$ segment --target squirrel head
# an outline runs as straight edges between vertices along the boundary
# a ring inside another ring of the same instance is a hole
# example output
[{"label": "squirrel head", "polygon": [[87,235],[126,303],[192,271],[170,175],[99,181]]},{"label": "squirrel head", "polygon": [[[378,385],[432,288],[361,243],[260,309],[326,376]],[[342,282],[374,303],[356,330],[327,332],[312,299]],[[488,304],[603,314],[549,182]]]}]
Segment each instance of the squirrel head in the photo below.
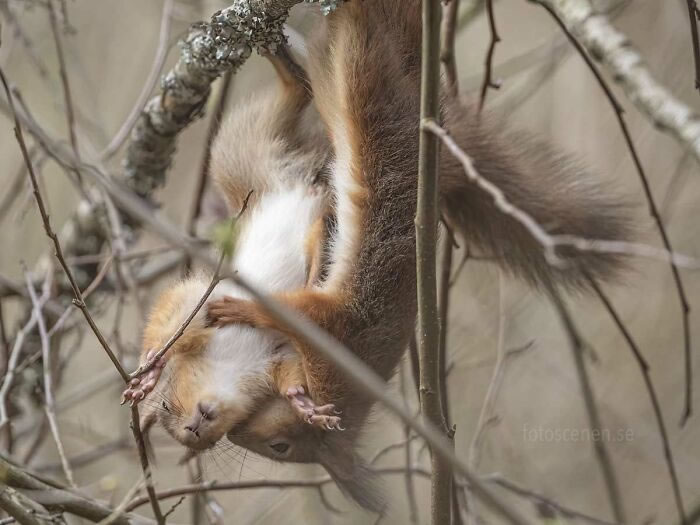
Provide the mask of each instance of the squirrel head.
[{"label": "squirrel head", "polygon": [[280,396],[271,396],[246,420],[230,429],[227,434],[229,441],[258,454],[279,462],[312,463],[322,464],[344,494],[365,509],[375,512],[382,512],[385,507],[381,490],[378,485],[375,474],[355,450],[357,434],[350,429],[343,431],[327,431],[308,424],[295,413],[287,400]]}]

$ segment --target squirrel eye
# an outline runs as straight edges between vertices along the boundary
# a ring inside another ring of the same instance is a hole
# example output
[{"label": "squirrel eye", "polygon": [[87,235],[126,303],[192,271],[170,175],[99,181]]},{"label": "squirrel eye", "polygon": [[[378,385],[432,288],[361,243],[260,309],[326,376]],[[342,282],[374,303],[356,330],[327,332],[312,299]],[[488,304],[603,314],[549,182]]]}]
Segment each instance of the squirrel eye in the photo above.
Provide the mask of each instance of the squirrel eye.
[{"label": "squirrel eye", "polygon": [[290,448],[290,444],[286,442],[279,442],[275,443],[271,443],[270,446],[275,452],[279,454],[283,454],[287,452]]},{"label": "squirrel eye", "polygon": [[170,412],[170,410],[165,401],[162,401],[162,406],[169,414]]}]

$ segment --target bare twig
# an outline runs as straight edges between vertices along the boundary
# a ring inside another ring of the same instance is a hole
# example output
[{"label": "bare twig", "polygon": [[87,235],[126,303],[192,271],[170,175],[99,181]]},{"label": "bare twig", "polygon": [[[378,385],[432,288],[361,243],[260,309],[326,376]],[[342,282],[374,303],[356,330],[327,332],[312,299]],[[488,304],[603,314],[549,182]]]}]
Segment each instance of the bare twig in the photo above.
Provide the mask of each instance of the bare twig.
[{"label": "bare twig", "polygon": [[[412,437],[409,425],[404,425],[404,435],[405,439],[404,450],[404,458],[406,469],[406,473],[404,478],[409,509],[409,520],[412,525],[416,525],[419,523],[418,506],[416,501],[415,488],[412,469],[413,468],[412,445]],[[404,362],[401,366],[399,372],[400,389],[405,408],[409,410],[408,399],[408,394],[409,390],[407,386],[408,382],[406,375],[406,368],[408,363]]]},{"label": "bare twig", "polygon": [[[150,467],[144,440],[141,429],[138,407],[135,405],[131,407],[131,427],[134,438],[137,444],[139,457],[144,477],[148,499],[150,502],[158,525],[164,525],[165,521],[155,491],[152,479],[152,475]],[[130,508],[126,507],[127,511]]]},{"label": "bare twig", "polygon": [[[63,89],[64,101],[66,110],[67,124],[71,146],[77,159],[80,159],[79,151],[75,127],[75,119],[73,103],[62,44],[58,29],[57,24],[54,0],[48,0],[48,9],[50,23],[59,64],[59,72]],[[81,182],[80,173],[76,171],[76,175],[80,184]]]},{"label": "bare twig", "polygon": [[[64,447],[60,435],[55,413],[55,405],[53,391],[52,364],[50,346],[50,342],[38,297],[29,276],[28,272],[25,271],[25,279],[28,291],[31,299],[33,310],[33,314],[36,315],[42,351],[42,361],[44,388],[45,404],[45,411],[49,424],[63,468],[64,473],[68,482],[71,487],[76,488],[76,486],[71,468],[66,456]],[[47,288],[50,288],[50,281],[52,270],[47,273]]]},{"label": "bare twig", "polygon": [[491,38],[485,60],[485,70],[483,82],[480,94],[479,105],[479,112],[483,109],[485,103],[487,92],[489,88],[496,89],[500,89],[500,84],[492,79],[492,65],[495,48],[500,39],[497,31],[493,6],[493,0],[486,0],[486,4]]},{"label": "bare twig", "polygon": [[66,262],[63,253],[58,237],[52,229],[43,198],[39,190],[37,179],[30,160],[17,114],[14,107],[13,98],[3,71],[0,68],[0,76],[14,119],[14,125],[15,135],[26,163],[36,202],[39,209],[46,234],[53,243],[55,254],[69,281],[75,297],[74,303],[81,311],[105,351],[117,370],[124,380],[128,382],[128,376],[100,332],[87,308],[81,291],[77,284],[70,268]]},{"label": "bare twig", "polygon": [[457,19],[460,5],[460,0],[450,0],[445,9],[441,34],[442,38],[440,56],[446,76],[446,83],[450,93],[453,96],[457,96],[459,91],[458,74],[455,53],[455,46]]},{"label": "bare twig", "polygon": [[[191,208],[192,210],[188,222],[187,232],[192,236],[196,236],[196,225],[201,213],[202,204],[208,179],[211,152],[210,151],[213,141],[220,127],[229,96],[230,88],[232,82],[233,76],[231,72],[227,72],[224,77],[216,103],[215,111],[210,120],[205,143],[204,155],[199,174]],[[185,262],[185,270],[188,271],[191,266],[191,259],[187,258]]]},{"label": "bare twig", "polygon": [[[558,291],[554,286],[550,286],[548,292],[554,306],[559,315],[569,340],[588,418],[591,431],[601,433],[602,425],[592,388],[584,360],[584,343],[572,319],[567,307]],[[593,440],[594,450],[602,472],[614,518],[618,523],[626,523],[625,514],[617,478],[605,444],[603,440]]]},{"label": "bare twig", "polygon": [[[439,140],[423,128],[420,133],[418,171],[418,201],[415,221],[418,301],[418,347],[420,367],[420,401],[422,414],[425,422],[430,422],[439,428],[444,427],[443,410],[440,386],[440,323],[438,311],[436,259],[438,212]],[[439,118],[440,64],[440,38],[441,8],[439,0],[423,0],[422,25],[421,121]],[[449,464],[432,449],[431,520],[434,525],[449,523],[451,514],[451,483],[452,475]],[[444,428],[446,436],[450,429]]]},{"label": "bare twig", "polygon": [[669,439],[660,405],[651,377],[650,368],[640,349],[614,307],[611,301],[603,291],[595,280],[588,277],[589,281],[626,341],[641,371],[652,406],[660,435],[665,459],[669,473],[676,506],[681,524],[687,523],[682,496],[670,445]]},{"label": "bare twig", "polygon": [[[624,117],[622,107],[582,45],[569,29],[559,10],[549,4],[550,0],[535,0],[547,10],[567,36],[575,47],[594,75],[615,112],[618,122],[637,170],[649,208],[650,214],[654,220],[659,231],[664,247],[669,253],[673,253],[673,248],[652,193],[650,185],[644,169],[633,142]],[[671,260],[671,269],[682,313],[685,368],[685,404],[680,425],[684,425],[692,413],[692,392],[693,386],[692,363],[692,351],[690,329],[690,306],[676,262]],[[603,14],[598,17],[602,22],[605,18]],[[670,104],[670,100],[665,100],[664,105]],[[582,35],[582,41],[587,42]],[[596,56],[592,49],[592,54]]]},{"label": "bare twig", "polygon": [[151,93],[156,85],[167,56],[172,20],[172,12],[174,4],[174,0],[165,0],[162,11],[158,44],[152,67],[136,102],[131,111],[119,129],[110,142],[99,155],[100,159],[103,161],[109,160],[119,149],[127,138],[138,119]]},{"label": "bare twig", "polygon": [[581,520],[592,525],[621,525],[621,524],[602,520],[589,515],[571,509],[563,506],[547,497],[530,490],[524,488],[511,481],[506,479],[498,473],[494,473],[484,477],[483,479],[507,490],[512,493],[539,504],[543,504],[548,508],[554,509],[557,513],[566,518]]},{"label": "bare twig", "polygon": [[691,36],[693,50],[695,69],[695,85],[696,89],[700,90],[700,43],[698,33],[698,8],[696,4],[696,0],[687,0],[689,19],[690,20]]}]

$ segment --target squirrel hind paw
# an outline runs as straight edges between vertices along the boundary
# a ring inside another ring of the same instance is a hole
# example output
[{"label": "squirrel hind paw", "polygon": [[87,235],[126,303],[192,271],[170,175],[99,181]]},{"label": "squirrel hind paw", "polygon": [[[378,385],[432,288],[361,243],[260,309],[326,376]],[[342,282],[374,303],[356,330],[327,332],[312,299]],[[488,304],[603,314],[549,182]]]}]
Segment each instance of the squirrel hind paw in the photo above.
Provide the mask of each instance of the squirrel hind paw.
[{"label": "squirrel hind paw", "polygon": [[289,388],[285,393],[294,411],[306,422],[314,426],[330,431],[341,431],[345,430],[341,423],[341,418],[337,415],[341,413],[333,404],[329,404],[317,406],[311,398],[306,395],[303,387],[298,385]]}]

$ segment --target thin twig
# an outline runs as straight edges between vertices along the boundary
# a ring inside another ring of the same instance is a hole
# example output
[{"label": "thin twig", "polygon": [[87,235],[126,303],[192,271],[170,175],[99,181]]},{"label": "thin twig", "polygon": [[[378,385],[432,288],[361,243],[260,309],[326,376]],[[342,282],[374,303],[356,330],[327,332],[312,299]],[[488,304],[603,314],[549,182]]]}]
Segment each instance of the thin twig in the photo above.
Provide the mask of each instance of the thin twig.
[{"label": "thin twig", "polygon": [[486,0],[486,4],[491,38],[485,60],[485,72],[479,99],[479,113],[483,108],[485,103],[487,92],[489,88],[496,89],[500,89],[500,83],[492,79],[492,65],[495,48],[498,42],[500,42],[500,36],[498,35],[493,7],[493,0]]},{"label": "thin twig", "polygon": [[[131,407],[131,427],[134,438],[137,445],[139,457],[144,477],[149,502],[150,501],[156,520],[159,525],[166,524],[160,507],[153,483],[151,470],[149,464],[144,438],[141,429],[138,407],[135,405]],[[131,510],[127,505],[126,510]]]},{"label": "thin twig", "polygon": [[450,0],[445,9],[441,34],[442,38],[440,57],[446,76],[446,84],[450,94],[454,97],[458,95],[459,91],[458,73],[455,54],[456,27],[460,4],[460,0]]},{"label": "thin twig", "polygon": [[87,308],[81,291],[64,257],[58,237],[52,229],[43,198],[40,192],[36,176],[26,146],[20,123],[15,110],[12,94],[3,71],[0,68],[0,76],[14,120],[14,126],[15,136],[23,155],[28,171],[34,194],[46,234],[53,243],[55,254],[69,281],[75,297],[74,304],[80,309],[95,335],[122,378],[127,382],[129,378],[99,330]]},{"label": "thin twig", "polygon": [[[567,334],[572,352],[591,431],[600,433],[602,429],[601,420],[584,360],[584,343],[572,319],[567,307],[558,291],[554,286],[550,286],[548,292]],[[593,440],[594,450],[602,472],[614,518],[618,523],[626,523],[625,514],[617,478],[605,444],[603,440]]]},{"label": "thin twig", "polygon": [[[48,0],[48,13],[59,65],[59,73],[63,89],[64,100],[66,111],[67,124],[70,142],[72,148],[76,159],[80,159],[77,137],[75,129],[75,120],[74,109],[64,55],[63,48],[57,25],[54,0]],[[76,171],[79,184],[82,185],[80,173]]]},{"label": "thin twig", "polygon": [[[407,498],[409,510],[409,520],[412,525],[416,525],[419,523],[418,506],[416,500],[415,487],[412,470],[413,466],[412,447],[412,437],[409,425],[403,425],[404,437],[404,458],[406,469],[406,473],[404,477]],[[409,410],[408,397],[409,390],[407,386],[408,382],[407,378],[406,369],[408,362],[403,362],[399,371],[400,376],[399,378],[401,395],[404,401],[405,408]]]},{"label": "thin twig", "polygon": [[696,0],[687,0],[688,10],[691,32],[691,38],[692,42],[695,68],[695,86],[697,90],[700,90],[700,43],[698,33],[698,8],[696,4]]},{"label": "thin twig", "polygon": [[563,506],[556,502],[540,494],[522,487],[513,482],[506,479],[498,473],[494,473],[484,477],[483,479],[507,490],[512,493],[552,509],[565,518],[576,519],[584,521],[593,525],[623,525],[620,523],[615,523],[599,519]]},{"label": "thin twig", "polygon": [[[646,174],[629,132],[622,107],[596,66],[582,45],[569,29],[554,8],[542,0],[535,0],[546,9],[569,39],[588,66],[603,90],[616,115],[620,127],[637,170],[649,208],[650,214],[654,220],[659,231],[664,247],[669,253],[673,253],[673,248],[657,206]],[[685,368],[685,404],[681,420],[682,427],[692,414],[692,396],[693,386],[692,363],[692,351],[690,329],[690,307],[677,264],[674,260],[671,260],[671,269],[682,313]]]},{"label": "thin twig", "polygon": [[[201,214],[201,210],[208,179],[212,143],[220,127],[228,100],[233,76],[232,72],[227,72],[224,76],[214,112],[210,120],[205,142],[204,157],[201,165],[192,203],[190,216],[188,222],[187,231],[192,236],[196,236],[196,231],[197,221]],[[189,271],[191,266],[191,259],[187,258],[184,265],[185,271]]]},{"label": "thin twig", "polygon": [[174,0],[165,0],[163,7],[161,18],[158,44],[153,64],[138,98],[131,111],[117,132],[109,143],[99,155],[100,160],[104,162],[108,160],[117,152],[124,142],[140,116],[149,97],[156,85],[167,56],[172,20],[172,12],[174,4]]},{"label": "thin twig", "polygon": [[[50,342],[39,301],[28,273],[25,270],[25,280],[30,297],[34,314],[36,316],[42,351],[42,361],[46,417],[47,417],[50,429],[54,439],[67,481],[71,487],[77,488],[71,468],[67,458],[63,444],[60,435],[55,413],[55,404],[53,392],[52,364],[50,346]],[[47,273],[47,288],[50,288],[50,281],[52,270]]]},{"label": "thin twig", "polygon": [[644,356],[610,300],[600,287],[596,281],[589,276],[588,280],[623,336],[635,359],[641,371],[653,409],[661,440],[665,459],[668,469],[675,501],[681,524],[686,524],[686,518],[680,486],[673,458],[668,434],[659,401],[651,378],[650,367]]}]

